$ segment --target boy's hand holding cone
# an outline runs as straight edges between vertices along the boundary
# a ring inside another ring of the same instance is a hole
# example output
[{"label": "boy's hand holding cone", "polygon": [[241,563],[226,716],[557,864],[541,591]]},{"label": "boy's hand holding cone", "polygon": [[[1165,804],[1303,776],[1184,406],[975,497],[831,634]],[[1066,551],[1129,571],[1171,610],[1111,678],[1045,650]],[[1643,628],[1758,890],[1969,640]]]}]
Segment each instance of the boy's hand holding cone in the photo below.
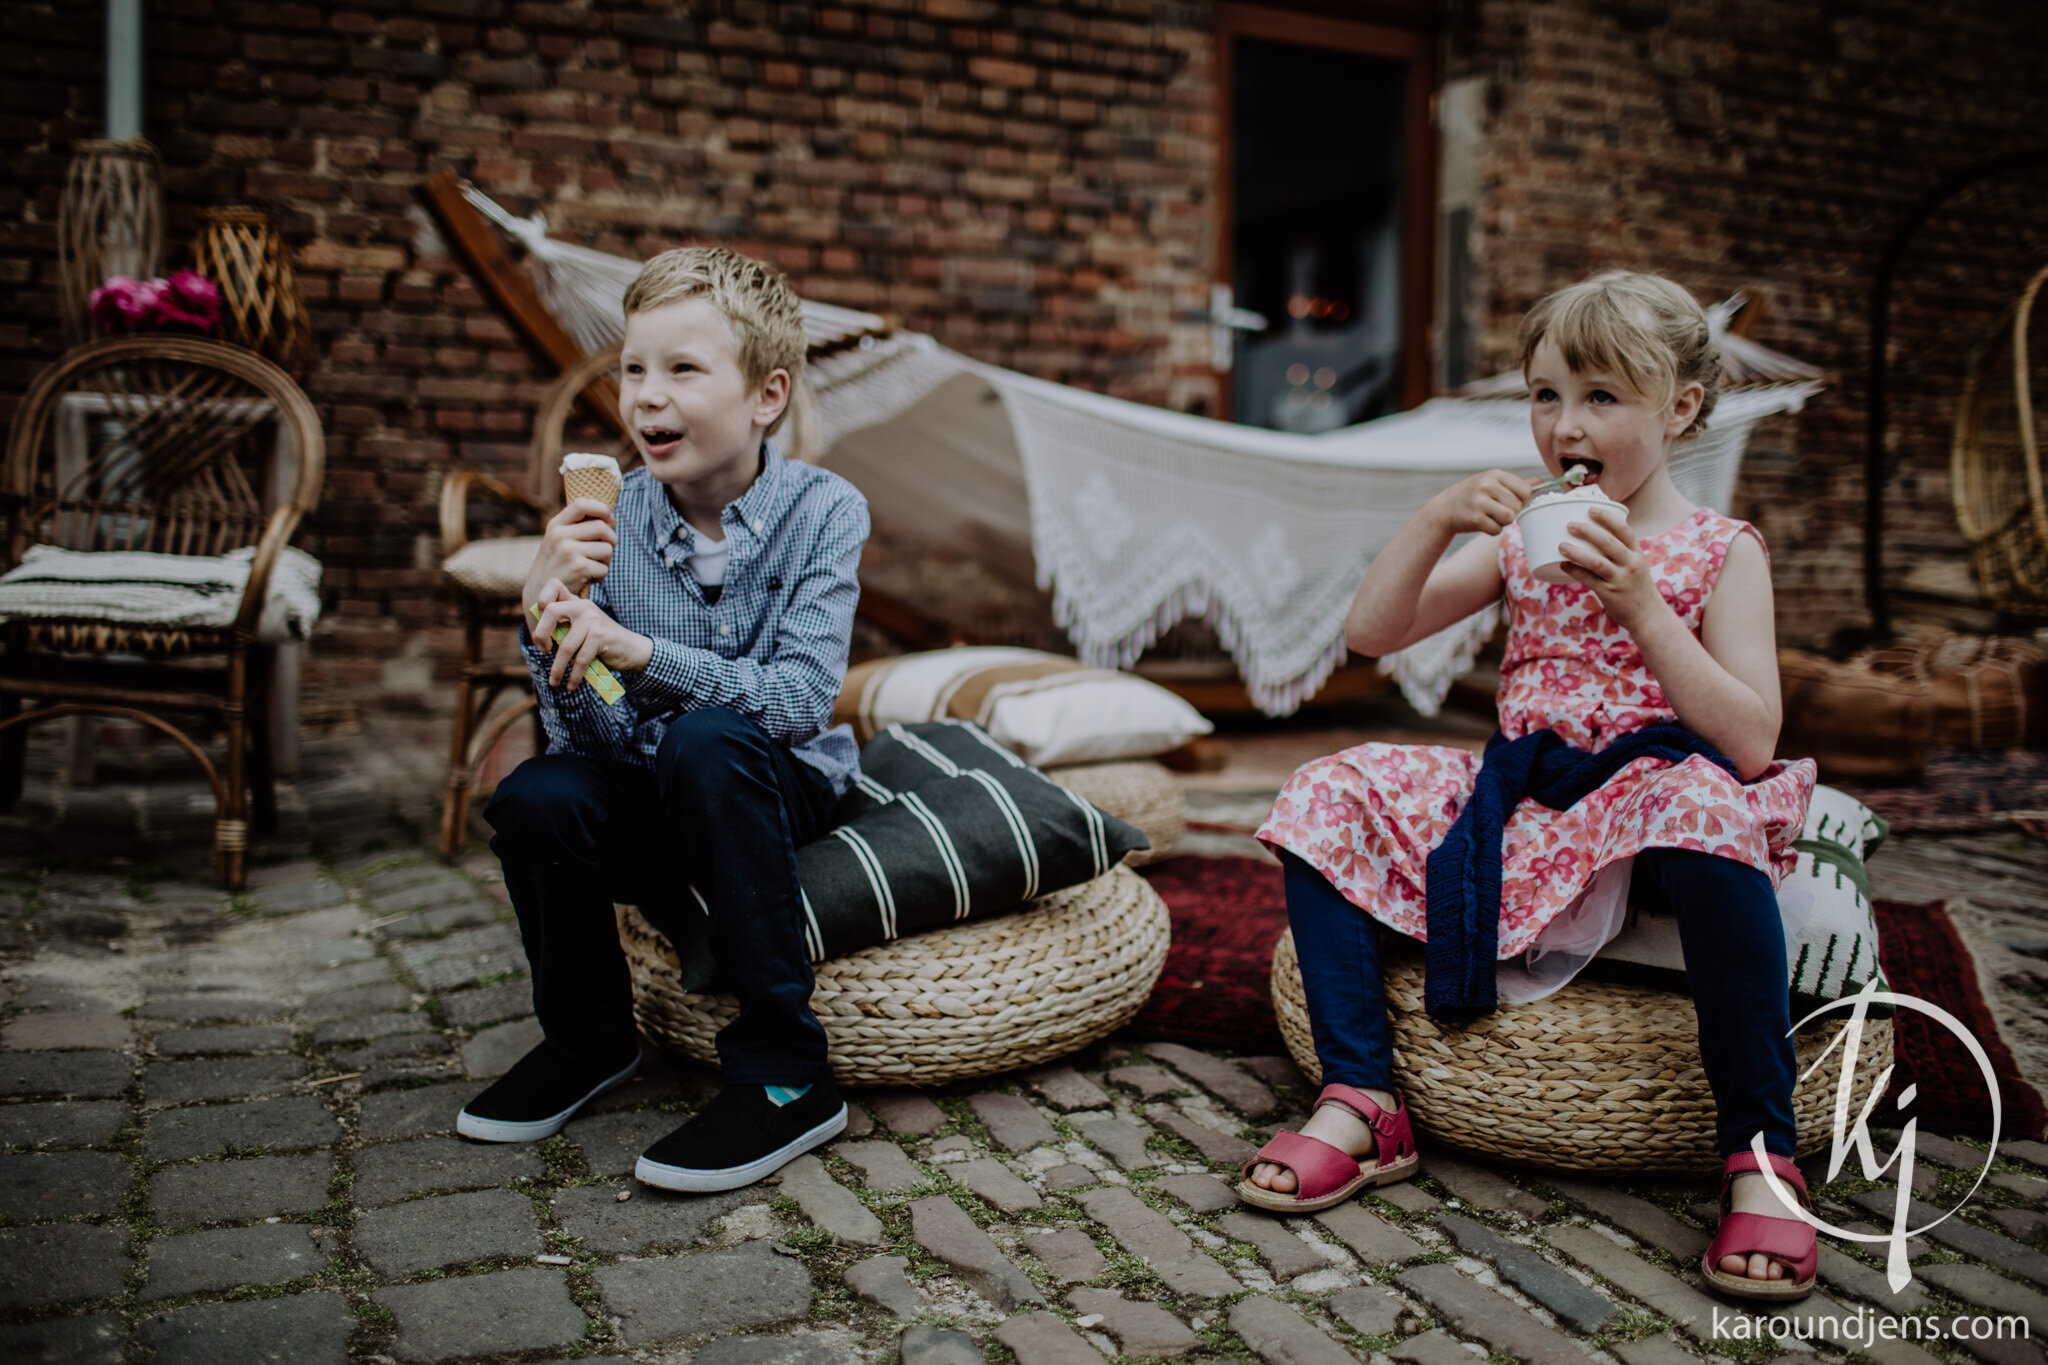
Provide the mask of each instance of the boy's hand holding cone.
[{"label": "boy's hand holding cone", "polygon": [[[611,456],[586,453],[571,453],[564,457],[560,470],[565,502],[570,505],[580,499],[589,499],[601,503],[608,514],[614,509],[623,485],[623,477],[616,460]],[[601,659],[592,661],[584,671],[584,675],[606,703],[615,703],[624,697],[624,689],[608,666]],[[542,604],[531,600],[535,594],[529,589],[528,617],[537,623],[541,618]],[[565,623],[557,626],[552,634],[553,643],[559,645],[569,634],[570,626]],[[577,595],[589,597],[590,586],[587,581]]]}]

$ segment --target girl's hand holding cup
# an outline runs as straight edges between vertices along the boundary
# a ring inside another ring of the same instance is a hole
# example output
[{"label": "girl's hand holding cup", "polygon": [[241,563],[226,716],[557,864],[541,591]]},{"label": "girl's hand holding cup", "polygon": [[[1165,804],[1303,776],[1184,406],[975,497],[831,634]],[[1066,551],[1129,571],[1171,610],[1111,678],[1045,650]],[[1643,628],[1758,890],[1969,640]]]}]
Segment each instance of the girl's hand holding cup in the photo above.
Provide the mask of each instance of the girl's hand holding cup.
[{"label": "girl's hand holding cup", "polygon": [[1443,529],[1451,535],[1470,533],[1497,535],[1511,525],[1529,498],[1531,483],[1508,471],[1495,469],[1473,475],[1437,495],[1430,505]]},{"label": "girl's hand holding cup", "polygon": [[1612,504],[1590,506],[1582,519],[1573,521],[1560,545],[1561,571],[1571,580],[1592,588],[1610,617],[1625,629],[1634,630],[1650,610],[1664,604],[1624,512]]}]

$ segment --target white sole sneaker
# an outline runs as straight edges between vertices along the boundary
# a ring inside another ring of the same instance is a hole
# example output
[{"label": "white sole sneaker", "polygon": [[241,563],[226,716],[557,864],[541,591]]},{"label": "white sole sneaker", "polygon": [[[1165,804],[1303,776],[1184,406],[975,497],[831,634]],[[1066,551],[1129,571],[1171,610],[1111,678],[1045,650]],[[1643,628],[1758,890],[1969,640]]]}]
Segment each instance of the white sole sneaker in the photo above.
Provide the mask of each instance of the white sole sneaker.
[{"label": "white sole sneaker", "polygon": [[742,1165],[721,1169],[695,1169],[678,1167],[652,1161],[645,1156],[640,1157],[635,1168],[635,1178],[644,1183],[673,1191],[697,1193],[717,1192],[741,1188],[761,1180],[792,1160],[843,1132],[848,1125],[848,1110],[843,1103],[835,1115],[774,1152]]},{"label": "white sole sneaker", "polygon": [[485,1118],[473,1115],[465,1109],[458,1114],[456,1129],[458,1134],[475,1140],[498,1143],[519,1143],[543,1140],[559,1133],[570,1119],[588,1102],[632,1077],[640,1067],[640,1057],[636,1058],[616,1074],[602,1081],[575,1102],[558,1113],[538,1120],[516,1121]]}]

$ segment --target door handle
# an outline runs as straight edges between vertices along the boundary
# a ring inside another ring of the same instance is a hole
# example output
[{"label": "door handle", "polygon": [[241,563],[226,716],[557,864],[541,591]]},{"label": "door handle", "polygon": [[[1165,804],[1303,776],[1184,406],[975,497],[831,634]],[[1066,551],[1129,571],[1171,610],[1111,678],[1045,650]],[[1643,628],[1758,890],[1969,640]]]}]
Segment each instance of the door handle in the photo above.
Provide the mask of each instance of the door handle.
[{"label": "door handle", "polygon": [[1219,373],[1228,373],[1234,366],[1234,331],[1264,332],[1269,328],[1268,320],[1263,314],[1235,306],[1233,286],[1219,283],[1212,285],[1210,303],[1211,347],[1212,368]]}]

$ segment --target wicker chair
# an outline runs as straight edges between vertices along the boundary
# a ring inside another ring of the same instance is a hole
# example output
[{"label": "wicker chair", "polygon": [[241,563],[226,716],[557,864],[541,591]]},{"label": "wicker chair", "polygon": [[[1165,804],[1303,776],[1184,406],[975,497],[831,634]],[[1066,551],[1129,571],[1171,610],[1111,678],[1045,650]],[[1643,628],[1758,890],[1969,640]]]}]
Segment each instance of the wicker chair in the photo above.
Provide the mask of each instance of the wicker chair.
[{"label": "wicker chair", "polygon": [[[1704,1175],[1720,1170],[1714,1131],[1715,1106],[1699,1058],[1694,1004],[1679,992],[1579,979],[1540,1001],[1507,1006],[1463,1028],[1439,1025],[1423,1009],[1424,968],[1421,953],[1397,945],[1383,956],[1383,976],[1393,1025],[1395,1077],[1418,1128],[1454,1146],[1521,1164],[1553,1169],[1608,1173],[1625,1171]],[[1845,1018],[1799,1035],[1796,1064],[1804,1078],[1795,1091],[1794,1106],[1803,1155],[1828,1144],[1839,1060],[1804,1075],[1845,1025]],[[1291,929],[1276,945],[1271,973],[1272,997],[1287,1049],[1307,1077],[1321,1081]],[[1894,1057],[1891,1020],[1865,1021],[1853,1090],[1852,1111],[1860,1111]]]},{"label": "wicker chair", "polygon": [[[524,664],[491,662],[486,656],[486,632],[512,633],[522,617],[521,591],[541,540],[537,533],[474,535],[472,492],[492,499],[500,530],[531,531],[546,521],[561,504],[559,469],[567,420],[585,389],[608,385],[619,360],[616,347],[585,358],[550,389],[535,416],[525,491],[476,470],[457,470],[448,475],[441,490],[440,515],[444,570],[464,616],[466,633],[450,747],[440,840],[443,852],[454,853],[466,844],[471,797],[478,766],[510,726],[536,709]],[[626,470],[637,464],[638,454],[630,442],[620,441],[608,449]],[[509,691],[516,700],[492,716],[493,706]]]},{"label": "wicker chair", "polygon": [[[231,628],[200,629],[94,619],[16,618],[0,628],[0,805],[11,806],[21,794],[27,724],[82,713],[121,716],[144,723],[176,740],[199,764],[215,793],[218,873],[231,889],[242,886],[252,790],[256,830],[269,833],[276,819],[268,718],[274,650],[257,637],[277,560],[318,499],[324,472],[324,440],[312,403],[282,369],[247,350],[198,337],[134,337],[78,346],[43,372],[27,392],[10,432],[0,506],[9,569],[37,544],[77,551],[140,551],[210,557],[253,547],[253,563]],[[217,718],[226,729],[225,778],[190,734],[162,717],[161,711]]]}]

